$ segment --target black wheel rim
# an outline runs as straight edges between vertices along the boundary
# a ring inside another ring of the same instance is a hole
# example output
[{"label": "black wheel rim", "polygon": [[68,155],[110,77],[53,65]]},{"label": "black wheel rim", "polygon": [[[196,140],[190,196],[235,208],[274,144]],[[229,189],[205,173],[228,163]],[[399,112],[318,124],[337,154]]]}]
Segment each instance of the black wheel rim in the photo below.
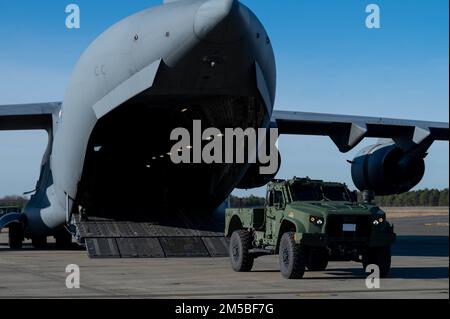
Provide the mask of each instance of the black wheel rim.
[{"label": "black wheel rim", "polygon": [[284,248],[282,252],[282,260],[283,264],[287,266],[289,263],[289,250],[286,248]]},{"label": "black wheel rim", "polygon": [[237,261],[239,258],[239,248],[237,244],[234,244],[232,247],[232,256],[235,261]]}]

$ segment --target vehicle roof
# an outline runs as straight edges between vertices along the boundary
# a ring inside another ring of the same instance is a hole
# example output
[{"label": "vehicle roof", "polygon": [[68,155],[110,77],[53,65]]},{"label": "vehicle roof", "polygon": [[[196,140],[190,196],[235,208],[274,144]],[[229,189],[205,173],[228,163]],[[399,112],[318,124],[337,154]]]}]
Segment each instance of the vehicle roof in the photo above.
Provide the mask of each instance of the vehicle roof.
[{"label": "vehicle roof", "polygon": [[347,187],[345,183],[333,182],[328,182],[321,180],[314,180],[308,177],[303,178],[299,178],[295,177],[293,178],[288,180],[280,179],[276,179],[272,181],[269,185],[269,186],[273,185],[282,184],[290,184],[288,185],[297,184],[318,184],[332,186],[343,186]]}]

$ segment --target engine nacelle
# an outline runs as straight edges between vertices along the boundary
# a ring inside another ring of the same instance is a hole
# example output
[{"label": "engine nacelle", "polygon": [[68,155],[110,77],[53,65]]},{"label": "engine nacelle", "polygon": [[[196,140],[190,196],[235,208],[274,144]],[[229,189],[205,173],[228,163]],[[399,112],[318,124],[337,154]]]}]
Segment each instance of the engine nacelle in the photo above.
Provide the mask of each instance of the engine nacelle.
[{"label": "engine nacelle", "polygon": [[362,191],[367,190],[374,191],[376,195],[383,196],[403,193],[409,191],[421,181],[425,172],[424,156],[412,155],[414,153],[406,153],[394,143],[389,144],[379,144],[363,149],[356,157],[352,163],[352,169],[351,167],[353,181],[356,187]]},{"label": "engine nacelle", "polygon": [[278,166],[276,170],[273,174],[260,174],[260,168],[266,166],[260,163],[252,163],[244,176],[241,180],[237,187],[237,188],[242,189],[250,189],[262,187],[266,185],[274,179],[278,172],[281,166],[281,155],[278,151]]}]

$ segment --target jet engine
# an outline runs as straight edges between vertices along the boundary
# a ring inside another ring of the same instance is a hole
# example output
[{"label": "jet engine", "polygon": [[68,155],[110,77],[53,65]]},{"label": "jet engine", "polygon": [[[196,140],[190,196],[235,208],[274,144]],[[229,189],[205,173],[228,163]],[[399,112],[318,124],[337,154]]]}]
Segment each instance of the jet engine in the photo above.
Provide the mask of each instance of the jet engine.
[{"label": "jet engine", "polygon": [[416,186],[423,178],[425,171],[425,166],[424,159],[426,156],[426,152],[415,152],[414,151],[405,152],[394,143],[388,144],[379,144],[368,147],[364,149],[357,155],[352,163],[351,171],[353,180],[357,188],[362,191],[369,190],[380,196],[398,194],[406,192]]}]

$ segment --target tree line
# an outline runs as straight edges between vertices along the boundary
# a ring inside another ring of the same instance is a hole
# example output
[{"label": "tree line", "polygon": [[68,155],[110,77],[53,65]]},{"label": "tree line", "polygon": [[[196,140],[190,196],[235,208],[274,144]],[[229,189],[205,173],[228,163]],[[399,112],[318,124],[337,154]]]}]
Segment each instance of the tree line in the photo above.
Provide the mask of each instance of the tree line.
[{"label": "tree line", "polygon": [[439,207],[445,207],[449,206],[449,188],[442,190],[432,189],[428,189],[413,191],[397,195],[393,195],[377,197],[376,196],[375,201],[379,206],[390,207],[412,207],[416,206]]},{"label": "tree line", "polygon": [[[442,190],[432,189],[428,189],[413,191],[397,195],[381,196],[377,196],[374,201],[377,205],[385,207],[416,207],[420,206],[429,207],[445,207],[449,206],[449,189],[447,188]],[[247,197],[243,197],[231,196],[230,201],[230,207],[251,207],[264,206],[265,200],[264,198],[252,195]],[[359,201],[362,201],[362,194],[358,193]]]},{"label": "tree line", "polygon": [[27,204],[28,200],[28,198],[21,196],[5,196],[7,197],[0,198],[0,206],[10,206],[22,208]]}]

